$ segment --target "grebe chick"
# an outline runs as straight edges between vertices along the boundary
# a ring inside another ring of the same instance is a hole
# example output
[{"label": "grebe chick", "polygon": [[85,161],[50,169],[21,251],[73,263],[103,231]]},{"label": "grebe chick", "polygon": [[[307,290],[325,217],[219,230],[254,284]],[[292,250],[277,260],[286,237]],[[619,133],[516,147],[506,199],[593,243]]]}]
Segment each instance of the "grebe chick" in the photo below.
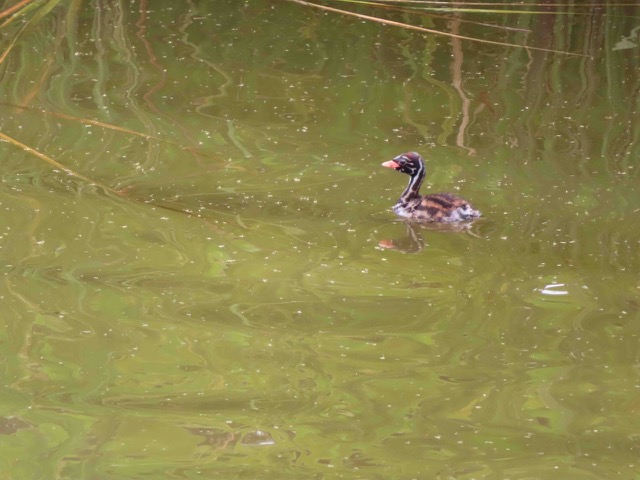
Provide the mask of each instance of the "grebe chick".
[{"label": "grebe chick", "polygon": [[393,207],[393,211],[399,216],[408,219],[429,222],[453,223],[458,222],[470,222],[481,216],[480,211],[474,209],[467,201],[460,197],[449,193],[440,193],[424,195],[418,193],[425,176],[426,169],[424,159],[417,152],[407,152],[383,163],[384,167],[391,168],[409,175],[410,179],[406,188],[397,202]]}]

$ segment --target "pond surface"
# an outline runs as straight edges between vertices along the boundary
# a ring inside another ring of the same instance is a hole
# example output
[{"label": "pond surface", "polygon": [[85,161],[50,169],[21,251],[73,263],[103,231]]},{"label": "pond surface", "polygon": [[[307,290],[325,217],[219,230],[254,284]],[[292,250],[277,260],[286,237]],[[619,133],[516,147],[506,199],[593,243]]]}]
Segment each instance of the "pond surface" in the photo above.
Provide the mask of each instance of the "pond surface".
[{"label": "pond surface", "polygon": [[[0,471],[12,479],[246,478],[251,479],[437,479],[637,478],[640,474],[640,79],[640,7],[628,5],[519,6],[514,10],[398,10],[338,3],[331,6],[475,40],[417,31],[287,1],[125,2],[80,1],[43,3],[3,27],[0,122],[2,175],[0,231],[3,279],[0,290],[3,307]],[[390,212],[407,179],[379,164],[411,149],[423,153],[429,166],[424,191],[450,191],[468,198],[484,215],[470,229],[450,230],[403,224]]]}]

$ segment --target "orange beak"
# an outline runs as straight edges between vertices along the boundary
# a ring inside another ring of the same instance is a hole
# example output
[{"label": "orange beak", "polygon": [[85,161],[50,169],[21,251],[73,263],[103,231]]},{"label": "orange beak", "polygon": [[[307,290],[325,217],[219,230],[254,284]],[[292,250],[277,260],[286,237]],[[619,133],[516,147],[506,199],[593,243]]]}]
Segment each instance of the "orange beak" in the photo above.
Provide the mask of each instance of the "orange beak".
[{"label": "orange beak", "polygon": [[390,160],[383,163],[382,162],[382,166],[395,169],[400,168],[400,165],[393,160]]}]

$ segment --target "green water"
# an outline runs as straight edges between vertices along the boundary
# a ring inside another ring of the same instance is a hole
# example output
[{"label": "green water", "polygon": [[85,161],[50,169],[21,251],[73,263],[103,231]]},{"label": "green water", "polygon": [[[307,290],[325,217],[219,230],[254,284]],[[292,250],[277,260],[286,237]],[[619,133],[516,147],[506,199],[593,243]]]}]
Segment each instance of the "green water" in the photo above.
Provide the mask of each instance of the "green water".
[{"label": "green water", "polygon": [[[0,92],[1,212],[2,387],[0,391],[0,479],[158,479],[191,478],[302,479],[569,479],[640,478],[640,233],[639,6],[531,7],[537,14],[489,12],[447,13],[441,18],[341,4],[332,6],[474,38],[574,52],[573,56],[421,33],[283,1],[121,2],[79,0],[39,5],[3,28]],[[379,164],[409,149],[427,157],[429,174],[423,191],[451,191],[470,200],[485,216],[469,230],[456,231],[406,226],[390,212],[407,179]]]}]

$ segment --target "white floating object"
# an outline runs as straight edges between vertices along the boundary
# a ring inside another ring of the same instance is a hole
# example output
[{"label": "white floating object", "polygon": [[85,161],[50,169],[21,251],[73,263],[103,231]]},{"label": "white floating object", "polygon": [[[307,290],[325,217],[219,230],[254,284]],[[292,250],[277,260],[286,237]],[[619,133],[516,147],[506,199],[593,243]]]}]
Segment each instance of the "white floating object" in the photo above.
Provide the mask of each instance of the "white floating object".
[{"label": "white floating object", "polygon": [[541,293],[547,295],[568,295],[569,292],[566,290],[556,290],[556,288],[563,287],[567,286],[564,284],[550,284],[541,289],[540,290]]},{"label": "white floating object", "polygon": [[242,444],[246,446],[268,446],[275,445],[276,443],[272,436],[268,433],[260,430],[255,431],[246,433],[242,439]]}]

